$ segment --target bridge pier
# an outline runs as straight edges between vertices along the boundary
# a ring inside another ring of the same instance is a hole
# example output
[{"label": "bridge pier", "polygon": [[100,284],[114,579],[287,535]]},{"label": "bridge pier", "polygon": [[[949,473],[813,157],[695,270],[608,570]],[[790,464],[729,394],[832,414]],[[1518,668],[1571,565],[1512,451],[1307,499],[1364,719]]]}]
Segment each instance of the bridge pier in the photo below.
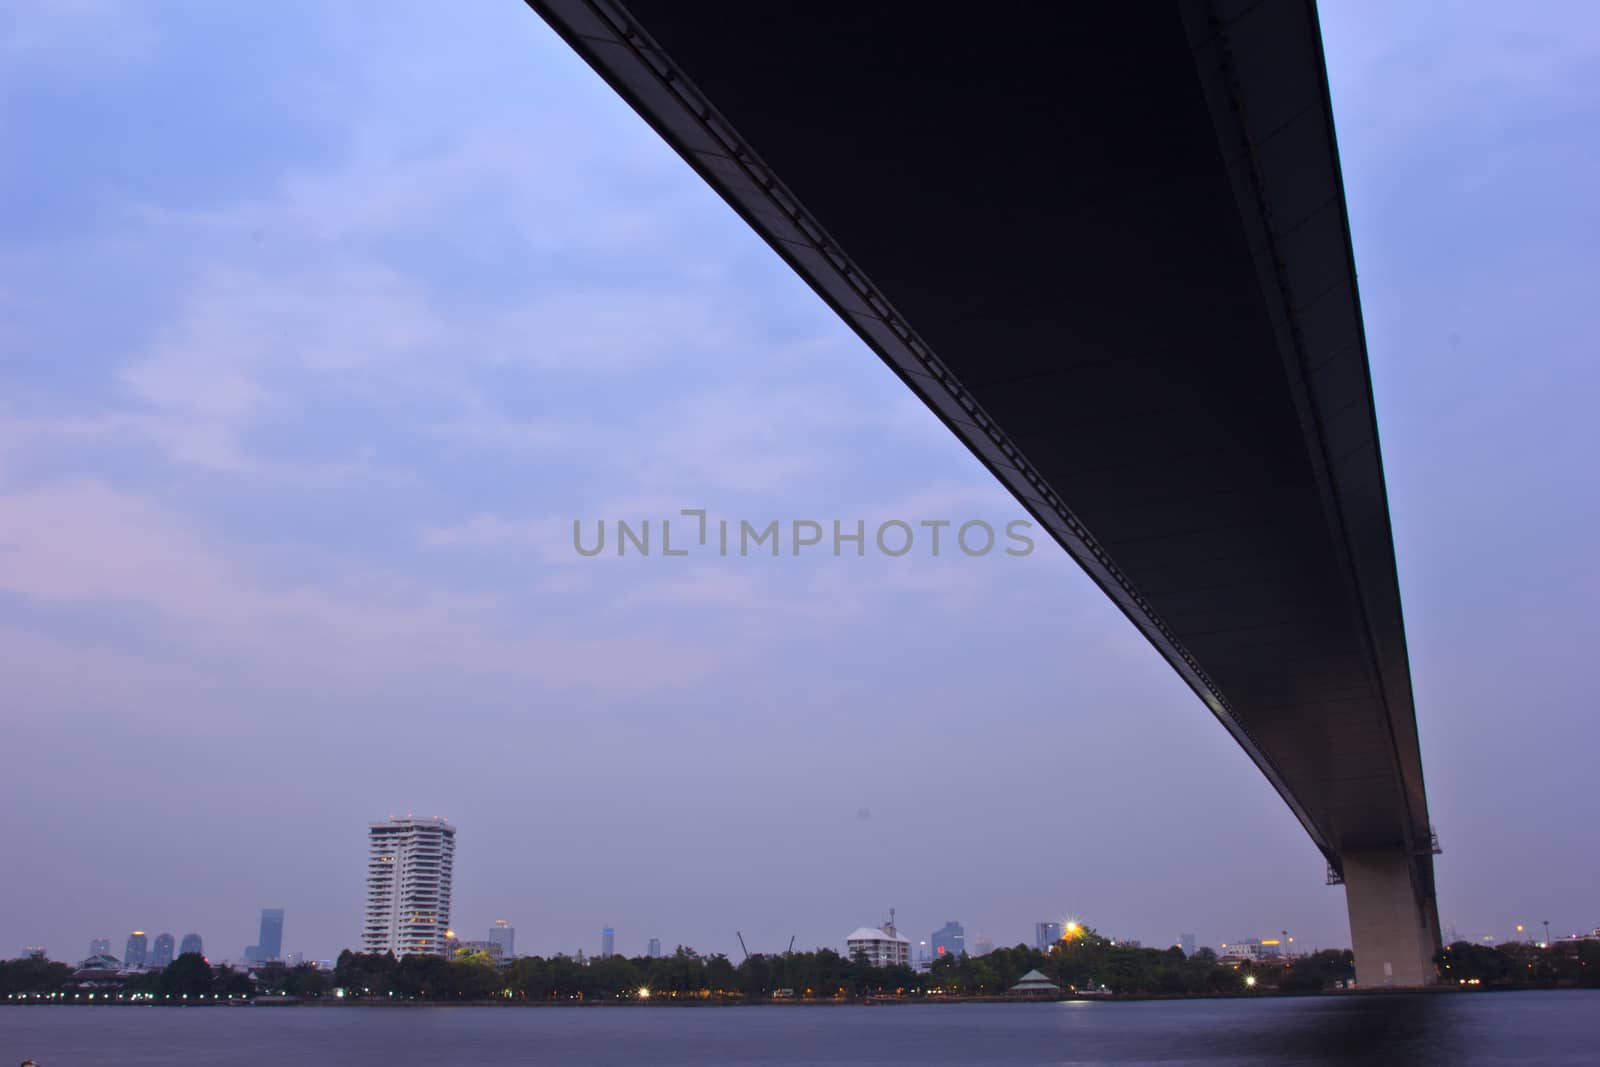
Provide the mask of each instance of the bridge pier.
[{"label": "bridge pier", "polygon": [[1358,988],[1412,988],[1435,984],[1438,978],[1432,959],[1441,946],[1435,898],[1419,884],[1416,863],[1403,847],[1390,850],[1356,852],[1342,855],[1342,861]]}]

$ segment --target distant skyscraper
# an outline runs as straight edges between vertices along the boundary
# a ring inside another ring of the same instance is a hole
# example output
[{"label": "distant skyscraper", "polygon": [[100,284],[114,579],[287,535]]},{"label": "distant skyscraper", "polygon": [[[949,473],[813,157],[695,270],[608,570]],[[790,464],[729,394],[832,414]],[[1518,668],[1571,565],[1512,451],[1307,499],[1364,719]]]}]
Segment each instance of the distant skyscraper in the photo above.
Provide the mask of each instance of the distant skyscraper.
[{"label": "distant skyscraper", "polygon": [[930,952],[935,959],[945,955],[959,957],[965,950],[964,927],[952,919],[930,936]]},{"label": "distant skyscraper", "polygon": [[284,921],[284,910],[277,908],[264,908],[261,912],[258,942],[261,961],[277,960],[281,958],[282,940]]},{"label": "distant skyscraper", "polygon": [[1196,938],[1194,934],[1190,933],[1185,933],[1180,935],[1178,943],[1179,946],[1186,956],[1193,956],[1196,950]]},{"label": "distant skyscraper", "polygon": [[650,938],[648,942],[648,951],[647,953],[650,958],[661,958],[661,943],[659,938]]},{"label": "distant skyscraper", "polygon": [[363,951],[370,953],[392,952],[397,958],[407,955],[447,956],[456,829],[444,819],[407,817],[370,824],[365,921],[362,936]]},{"label": "distant skyscraper", "polygon": [[972,955],[981,957],[993,952],[995,947],[993,940],[985,934],[980,934],[975,938],[972,951]]},{"label": "distant skyscraper", "polygon": [[1060,922],[1037,922],[1036,927],[1035,948],[1042,950],[1049,950],[1055,943],[1061,939],[1062,928]]},{"label": "distant skyscraper", "polygon": [[488,941],[499,946],[501,955],[504,959],[510,959],[514,957],[514,940],[515,932],[505,919],[497,919],[489,932]]},{"label": "distant skyscraper", "polygon": [[175,937],[169,933],[162,933],[156,937],[150,956],[149,965],[153,968],[165,968],[173,962],[175,946]]},{"label": "distant skyscraper", "polygon": [[601,953],[602,957],[610,957],[615,955],[614,948],[614,929],[609,926],[603,928],[602,935],[602,948]]},{"label": "distant skyscraper", "polygon": [[110,955],[111,949],[111,943],[110,939],[101,938],[91,939],[89,950],[88,957],[105,956]]},{"label": "distant skyscraper", "polygon": [[141,968],[146,965],[148,948],[147,937],[143,931],[133,931],[127,939],[123,962],[126,967],[133,968]]},{"label": "distant skyscraper", "polygon": [[198,954],[203,956],[203,944],[201,936],[196,933],[190,933],[185,935],[180,944],[179,955],[190,954]]}]

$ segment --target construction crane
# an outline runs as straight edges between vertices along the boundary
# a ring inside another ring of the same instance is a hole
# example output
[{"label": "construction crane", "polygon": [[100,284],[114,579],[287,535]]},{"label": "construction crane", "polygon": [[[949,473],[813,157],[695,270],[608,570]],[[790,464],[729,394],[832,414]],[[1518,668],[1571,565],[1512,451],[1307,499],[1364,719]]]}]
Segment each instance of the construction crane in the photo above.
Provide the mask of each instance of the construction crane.
[{"label": "construction crane", "polygon": [[742,932],[736,930],[736,934],[737,936],[746,960],[750,959],[750,954],[742,936]]},{"label": "construction crane", "polygon": [[792,935],[791,940],[785,954],[788,955],[793,953],[795,940],[797,935]]}]

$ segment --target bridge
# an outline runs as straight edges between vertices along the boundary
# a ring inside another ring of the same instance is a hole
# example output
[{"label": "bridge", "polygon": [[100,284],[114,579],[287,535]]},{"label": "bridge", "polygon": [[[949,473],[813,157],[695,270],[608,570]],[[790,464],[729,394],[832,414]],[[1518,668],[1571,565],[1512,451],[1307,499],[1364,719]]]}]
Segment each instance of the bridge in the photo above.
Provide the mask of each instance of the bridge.
[{"label": "bridge", "polygon": [[1329,880],[1345,885],[1359,986],[1428,985],[1439,940],[1429,823],[1388,508],[1351,242],[1316,10],[1310,0],[1215,0],[1045,5],[992,0],[959,17],[907,0],[854,4],[824,1],[528,0],[962,440],[1148,638],[1269,780],[1327,859]]}]

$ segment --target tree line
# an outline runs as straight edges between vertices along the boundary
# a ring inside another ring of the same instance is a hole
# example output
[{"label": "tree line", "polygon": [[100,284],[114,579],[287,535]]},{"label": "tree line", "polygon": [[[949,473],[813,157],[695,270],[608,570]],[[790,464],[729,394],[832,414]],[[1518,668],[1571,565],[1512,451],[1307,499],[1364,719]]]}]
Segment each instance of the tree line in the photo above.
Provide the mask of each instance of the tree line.
[{"label": "tree line", "polygon": [[486,957],[434,958],[342,953],[334,970],[334,984],[353,997],[438,1000],[605,1001],[648,999],[746,1000],[778,998],[857,998],[871,996],[1005,996],[1030,971],[1039,970],[1066,992],[1092,990],[1120,994],[1178,995],[1243,993],[1251,989],[1314,993],[1354,978],[1352,954],[1331,950],[1280,963],[1223,964],[1212,950],[1203,948],[1188,958],[1178,947],[1164,950],[1120,946],[1087,930],[1045,951],[1023,945],[997,949],[984,956],[941,956],[926,973],[907,967],[876,967],[863,958],[852,959],[829,949],[771,955],[754,954],[736,964],[723,954],[702,955],[682,946],[666,957],[601,957],[585,962],[566,956],[519,958],[500,968]]},{"label": "tree line", "polygon": [[[1141,995],[1222,995],[1255,992],[1312,993],[1340,986],[1355,978],[1351,952],[1326,950],[1291,960],[1223,963],[1206,947],[1187,957],[1179,948],[1147,949],[1115,944],[1087,930],[1044,951],[1023,945],[997,949],[981,957],[942,955],[927,972],[873,965],[828,949],[749,957],[736,964],[723,954],[702,955],[685,946],[664,957],[521,957],[499,966],[485,954],[460,954],[455,958],[341,953],[331,975],[310,965],[263,964],[246,971],[211,966],[198,954],[184,954],[163,970],[128,976],[116,993],[101,990],[101,997],[191,1003],[278,994],[313,1001],[336,996],[358,1002],[405,1000],[429,1001],[612,1002],[647,999],[734,1002],[777,998],[853,999],[871,996],[1004,996],[1029,971],[1038,970],[1063,989]],[[1513,943],[1494,947],[1458,942],[1436,956],[1441,983],[1478,988],[1600,986],[1600,940],[1549,947]],[[71,965],[33,957],[0,962],[0,997],[49,996],[85,998]]]}]

